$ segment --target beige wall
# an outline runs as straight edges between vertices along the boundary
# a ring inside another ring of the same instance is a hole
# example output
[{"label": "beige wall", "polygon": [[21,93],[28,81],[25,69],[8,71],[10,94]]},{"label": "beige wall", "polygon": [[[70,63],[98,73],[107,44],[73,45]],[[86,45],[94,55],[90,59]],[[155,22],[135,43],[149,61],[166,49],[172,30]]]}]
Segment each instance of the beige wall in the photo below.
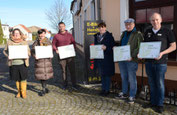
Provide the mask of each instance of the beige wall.
[{"label": "beige wall", "polygon": [[107,28],[107,30],[111,32],[112,33],[113,33],[114,38],[116,41],[120,39],[120,0],[101,0],[101,16],[102,20],[106,22]]}]

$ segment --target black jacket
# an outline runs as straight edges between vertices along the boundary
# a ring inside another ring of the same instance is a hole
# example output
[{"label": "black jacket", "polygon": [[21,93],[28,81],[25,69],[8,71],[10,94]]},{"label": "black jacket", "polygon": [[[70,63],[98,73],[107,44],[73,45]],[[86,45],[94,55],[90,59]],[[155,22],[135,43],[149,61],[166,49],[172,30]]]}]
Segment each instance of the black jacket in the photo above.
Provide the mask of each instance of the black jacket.
[{"label": "black jacket", "polygon": [[[94,44],[97,45],[102,44],[106,46],[106,50],[104,52],[104,59],[100,59],[102,72],[101,74],[104,76],[113,76],[115,73],[115,66],[113,60],[113,48],[115,44],[114,37],[113,39],[112,33],[109,33],[108,30],[105,34],[105,35],[103,39],[99,44],[98,40],[98,36],[100,33],[95,34],[94,37]],[[98,66],[96,65],[98,64],[98,60],[96,58],[94,62],[95,66],[95,70]]]}]

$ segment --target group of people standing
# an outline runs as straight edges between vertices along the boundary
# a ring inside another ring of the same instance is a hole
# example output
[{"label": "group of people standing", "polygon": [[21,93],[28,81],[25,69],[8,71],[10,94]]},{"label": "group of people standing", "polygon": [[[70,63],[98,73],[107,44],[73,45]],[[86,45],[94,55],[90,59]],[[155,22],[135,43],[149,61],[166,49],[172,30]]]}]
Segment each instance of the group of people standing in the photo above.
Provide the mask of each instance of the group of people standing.
[{"label": "group of people standing", "polygon": [[[27,69],[29,65],[29,58],[25,59],[9,59],[9,49],[8,47],[12,45],[27,45],[28,49],[28,56],[33,56],[35,60],[35,78],[41,82],[42,88],[42,89],[38,95],[43,96],[47,93],[49,93],[49,89],[46,87],[47,83],[46,84],[47,80],[54,77],[54,75],[52,63],[52,59],[50,58],[43,58],[39,59],[36,57],[35,50],[35,46],[47,46],[52,45],[53,49],[57,54],[59,53],[57,49],[57,47],[62,46],[73,44],[75,47],[75,42],[73,36],[65,30],[65,23],[61,22],[58,24],[59,30],[59,32],[54,36],[52,44],[45,36],[46,36],[46,31],[47,30],[43,29],[38,30],[38,36],[37,38],[32,45],[31,51],[26,40],[23,34],[20,29],[17,28],[12,31],[12,35],[10,39],[8,41],[5,47],[3,52],[6,57],[8,57],[8,62],[10,77],[10,79],[16,81],[16,85],[18,92],[19,93],[15,96],[18,98],[20,97],[25,98],[27,97],[26,91],[27,87],[28,69]],[[76,83],[75,72],[74,58],[72,57],[60,60],[62,59],[59,59],[59,63],[61,67],[62,71],[63,83],[63,87],[64,91],[66,89],[68,85],[67,76],[67,66],[69,67],[72,84],[72,88],[77,89]]]},{"label": "group of people standing", "polygon": [[[162,113],[163,111],[164,91],[165,92],[164,84],[165,74],[167,67],[168,54],[176,49],[176,43],[174,35],[171,30],[161,26],[162,20],[162,16],[158,13],[153,13],[150,19],[151,25],[152,23],[152,28],[146,30],[144,35],[136,29],[135,24],[135,20],[131,18],[124,21],[126,30],[122,33],[119,46],[130,45],[130,49],[131,59],[126,61],[122,61],[118,62],[119,67],[122,81],[122,91],[115,97],[129,100],[127,101],[132,104],[135,100],[137,89],[136,72],[138,68],[138,56],[140,44],[142,42],[146,42],[161,41],[162,44],[159,57],[156,59],[145,59],[146,74],[147,74],[150,87],[150,104],[144,106],[145,108],[150,107],[155,108],[156,112]],[[38,32],[38,38],[34,42],[32,46],[32,51],[28,46],[28,56],[32,55],[35,59],[35,78],[41,82],[42,86],[42,90],[40,94],[42,96],[49,92],[46,86],[46,80],[53,78],[53,74],[52,59],[48,58],[42,59],[37,59],[35,55],[35,46],[45,46],[52,45],[53,49],[57,54],[59,53],[57,47],[73,44],[75,48],[75,41],[72,35],[65,30],[65,24],[62,22],[58,23],[59,31],[54,37],[52,43],[45,37],[46,32],[45,29],[40,29]],[[102,89],[99,95],[106,96],[110,93],[110,88],[111,78],[115,73],[115,65],[113,61],[113,48],[115,47],[115,43],[114,38],[112,34],[106,30],[106,24],[101,22],[98,26],[99,32],[94,35],[94,45],[101,45],[104,52],[104,59],[97,59],[94,61],[95,65],[95,69],[98,69],[101,79]],[[16,86],[18,90],[18,94],[15,96],[18,98],[20,97],[25,98],[27,97],[26,93],[28,73],[27,68],[29,65],[29,58],[25,59],[8,59],[8,63],[10,71],[10,78],[16,81]],[[67,65],[70,71],[71,79],[73,88],[77,88],[76,85],[74,58],[69,58],[65,59],[59,59],[59,64],[61,65],[63,80],[63,88],[64,90],[68,87],[67,78]],[[8,58],[8,45],[27,45],[22,33],[19,29],[14,29],[11,38],[7,43],[3,52]]]},{"label": "group of people standing", "polygon": [[[167,69],[168,54],[175,50],[176,50],[176,40],[174,35],[172,31],[166,28],[161,25],[162,21],[162,16],[158,13],[153,13],[150,18],[150,22],[152,26],[152,27],[147,29],[144,35],[139,31],[136,30],[135,24],[135,20],[131,18],[128,19],[124,21],[126,30],[122,33],[119,46],[121,46],[130,45],[130,49],[131,59],[130,59],[126,61],[119,61],[118,63],[121,77],[122,81],[122,90],[116,97],[116,98],[127,99],[128,103],[132,104],[134,103],[137,91],[137,87],[136,72],[138,68],[138,60],[143,60],[139,58],[138,59],[140,44],[142,42],[151,42],[160,41],[161,43],[160,53],[158,58],[154,59],[145,59],[146,75],[147,73],[150,90],[150,103],[146,105],[143,105],[144,108],[153,108],[156,112],[161,113],[164,111],[163,105],[165,93],[165,88],[164,84],[165,76]],[[95,45],[102,44],[102,48],[104,52],[104,59],[95,59],[95,66],[98,70],[101,76],[102,89],[99,95],[106,96],[109,94],[110,90],[110,86],[111,78],[115,73],[115,69],[113,59],[113,49],[115,46],[115,42],[113,37],[111,33],[109,33],[106,29],[106,24],[101,22],[98,26],[99,30],[99,34],[98,32],[94,37],[95,37],[95,42],[94,40]]]}]

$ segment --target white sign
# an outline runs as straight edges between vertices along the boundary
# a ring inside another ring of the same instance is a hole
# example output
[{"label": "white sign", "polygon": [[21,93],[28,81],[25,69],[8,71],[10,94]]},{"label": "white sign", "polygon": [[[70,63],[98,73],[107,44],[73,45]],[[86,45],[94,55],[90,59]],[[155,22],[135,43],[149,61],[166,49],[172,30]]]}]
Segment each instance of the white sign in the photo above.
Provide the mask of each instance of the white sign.
[{"label": "white sign", "polygon": [[142,42],[141,44],[140,42],[139,56],[137,57],[141,58],[150,59],[158,58],[160,53],[161,46],[161,42]]},{"label": "white sign", "polygon": [[123,46],[115,47],[113,48],[114,60],[114,62],[121,61],[126,61],[131,59],[130,50],[130,45],[125,45],[127,46]]},{"label": "white sign", "polygon": [[58,47],[58,50],[60,59],[63,59],[76,56],[75,50],[73,44],[72,44],[70,45],[69,45]]},{"label": "white sign", "polygon": [[9,54],[9,59],[24,59],[28,58],[28,46],[26,45],[10,45],[8,46]]},{"label": "white sign", "polygon": [[53,53],[52,46],[50,45],[48,46],[35,46],[35,54],[37,59],[46,58],[53,58]]},{"label": "white sign", "polygon": [[104,53],[102,47],[102,45],[91,45],[90,48],[90,59],[104,59]]}]

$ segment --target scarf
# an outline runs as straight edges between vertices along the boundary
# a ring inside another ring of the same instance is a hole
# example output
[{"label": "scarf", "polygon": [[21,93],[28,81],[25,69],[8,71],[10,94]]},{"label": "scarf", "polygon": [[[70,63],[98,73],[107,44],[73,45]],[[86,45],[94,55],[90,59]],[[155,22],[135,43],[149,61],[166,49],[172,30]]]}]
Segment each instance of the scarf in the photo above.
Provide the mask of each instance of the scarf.
[{"label": "scarf", "polygon": [[97,36],[97,42],[100,43],[101,43],[101,42],[104,38],[106,34],[106,32],[102,35],[99,33]]},{"label": "scarf", "polygon": [[23,41],[23,39],[21,38],[15,38],[13,35],[12,37],[12,41],[16,43],[19,43]]},{"label": "scarf", "polygon": [[46,38],[42,39],[38,38],[38,42],[40,46],[47,46],[48,45],[48,41],[47,43],[48,39]]},{"label": "scarf", "polygon": [[131,32],[125,31],[124,35],[121,41],[121,46],[127,45],[129,39],[132,32],[136,31],[136,30],[135,26]]}]

